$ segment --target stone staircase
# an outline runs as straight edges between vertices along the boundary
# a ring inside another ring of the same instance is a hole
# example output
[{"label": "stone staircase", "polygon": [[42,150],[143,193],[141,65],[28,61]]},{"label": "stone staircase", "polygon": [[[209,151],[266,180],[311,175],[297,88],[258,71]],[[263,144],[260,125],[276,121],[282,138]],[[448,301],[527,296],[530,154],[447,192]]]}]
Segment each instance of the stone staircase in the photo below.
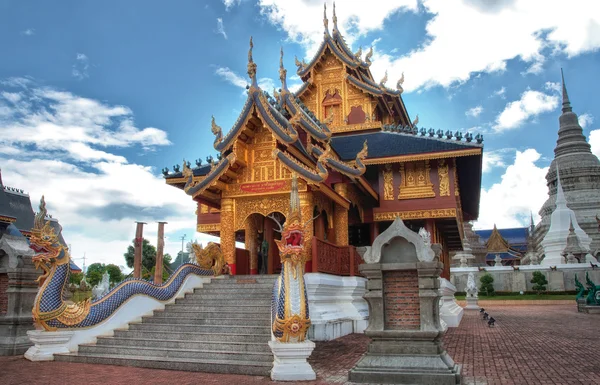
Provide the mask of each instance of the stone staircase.
[{"label": "stone staircase", "polygon": [[98,337],[96,344],[81,344],[77,353],[55,355],[55,361],[131,366],[163,369],[268,376],[273,364],[273,356],[268,345],[270,338],[270,305],[272,288],[276,275],[264,276],[254,276],[229,277],[215,279],[172,303],[167,305],[164,310],[155,311],[153,315],[144,317],[140,323],[130,323],[128,329],[116,330],[113,337]]}]

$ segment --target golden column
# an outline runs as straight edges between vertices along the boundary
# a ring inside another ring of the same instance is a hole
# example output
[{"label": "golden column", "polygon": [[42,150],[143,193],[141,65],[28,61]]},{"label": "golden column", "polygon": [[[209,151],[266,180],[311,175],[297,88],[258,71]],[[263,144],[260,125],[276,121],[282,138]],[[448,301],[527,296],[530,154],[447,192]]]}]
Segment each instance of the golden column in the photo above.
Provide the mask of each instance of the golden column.
[{"label": "golden column", "polygon": [[236,257],[234,215],[234,201],[230,198],[225,198],[221,200],[221,210],[220,217],[221,221],[220,230],[220,247],[226,262],[230,267],[232,276],[236,274]]},{"label": "golden column", "polygon": [[309,221],[313,216],[314,208],[313,197],[311,192],[299,192],[300,207],[302,220],[305,224],[304,229],[304,234],[305,240],[304,244],[307,257],[307,261],[312,261],[312,240],[314,232],[313,231],[313,221]]},{"label": "golden column", "polygon": [[256,224],[255,218],[256,214],[252,214],[246,219],[245,226],[245,247],[249,252],[250,262],[250,274],[258,274],[257,265],[257,232],[258,230]]},{"label": "golden column", "polygon": [[[334,217],[335,243],[340,246],[344,246],[348,245],[348,210],[336,203],[334,209]],[[348,199],[347,188],[347,184],[339,183],[334,186],[335,191],[341,196]]]}]

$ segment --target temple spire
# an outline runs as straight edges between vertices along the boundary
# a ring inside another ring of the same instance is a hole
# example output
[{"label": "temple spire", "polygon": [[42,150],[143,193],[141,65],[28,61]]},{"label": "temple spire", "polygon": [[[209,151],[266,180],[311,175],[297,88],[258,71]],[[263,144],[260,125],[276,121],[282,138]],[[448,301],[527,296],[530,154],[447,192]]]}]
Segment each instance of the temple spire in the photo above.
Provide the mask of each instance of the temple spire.
[{"label": "temple spire", "polygon": [[573,111],[572,110],[572,109],[568,95],[566,85],[562,68],[561,67],[562,88],[562,112],[564,113]]},{"label": "temple spire", "polygon": [[279,75],[282,86],[282,91],[287,91],[287,84],[286,79],[287,71],[284,67],[283,62],[283,58],[284,52],[283,54],[283,49],[281,46],[280,51],[280,64]]},{"label": "temple spire", "polygon": [[333,18],[332,16],[333,24],[333,28],[335,32],[338,28],[337,27],[337,19],[335,5],[335,0],[333,3]]},{"label": "temple spire", "polygon": [[323,31],[327,34],[329,32],[328,27],[328,22],[326,10],[326,3],[324,3],[324,12],[323,21],[325,30]]},{"label": "temple spire", "polygon": [[253,44],[252,35],[250,38],[248,56],[247,72],[252,82],[252,87],[258,87],[257,81],[256,78],[256,70],[257,66],[255,62],[254,64],[252,53],[253,48]]}]

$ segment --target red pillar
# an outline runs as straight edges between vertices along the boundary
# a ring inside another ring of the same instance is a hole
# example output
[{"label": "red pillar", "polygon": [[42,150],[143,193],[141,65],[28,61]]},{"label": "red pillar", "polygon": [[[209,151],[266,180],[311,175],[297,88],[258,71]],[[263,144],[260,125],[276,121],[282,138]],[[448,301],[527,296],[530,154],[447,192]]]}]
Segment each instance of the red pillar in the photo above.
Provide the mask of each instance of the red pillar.
[{"label": "red pillar", "polygon": [[144,222],[137,222],[135,241],[134,239],[134,278],[141,279],[142,263],[142,259],[143,237],[143,228]]},{"label": "red pillar", "polygon": [[154,279],[154,283],[158,285],[162,284],[163,268],[163,262],[164,240],[164,225],[168,222],[158,222],[158,229],[157,250],[156,261]]}]

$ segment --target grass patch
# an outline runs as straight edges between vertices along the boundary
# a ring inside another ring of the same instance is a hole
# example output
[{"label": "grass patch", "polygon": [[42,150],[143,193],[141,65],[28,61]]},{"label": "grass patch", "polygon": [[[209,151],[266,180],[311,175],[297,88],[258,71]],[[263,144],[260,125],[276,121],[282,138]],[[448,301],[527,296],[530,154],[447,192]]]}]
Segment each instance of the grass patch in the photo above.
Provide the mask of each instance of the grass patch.
[{"label": "grass patch", "polygon": [[[571,294],[554,294],[556,295],[542,294],[538,295],[534,294],[526,294],[522,295],[518,294],[512,295],[485,296],[479,296],[479,300],[571,300],[575,301],[575,295]],[[456,300],[465,300],[465,295],[455,295]]]}]

